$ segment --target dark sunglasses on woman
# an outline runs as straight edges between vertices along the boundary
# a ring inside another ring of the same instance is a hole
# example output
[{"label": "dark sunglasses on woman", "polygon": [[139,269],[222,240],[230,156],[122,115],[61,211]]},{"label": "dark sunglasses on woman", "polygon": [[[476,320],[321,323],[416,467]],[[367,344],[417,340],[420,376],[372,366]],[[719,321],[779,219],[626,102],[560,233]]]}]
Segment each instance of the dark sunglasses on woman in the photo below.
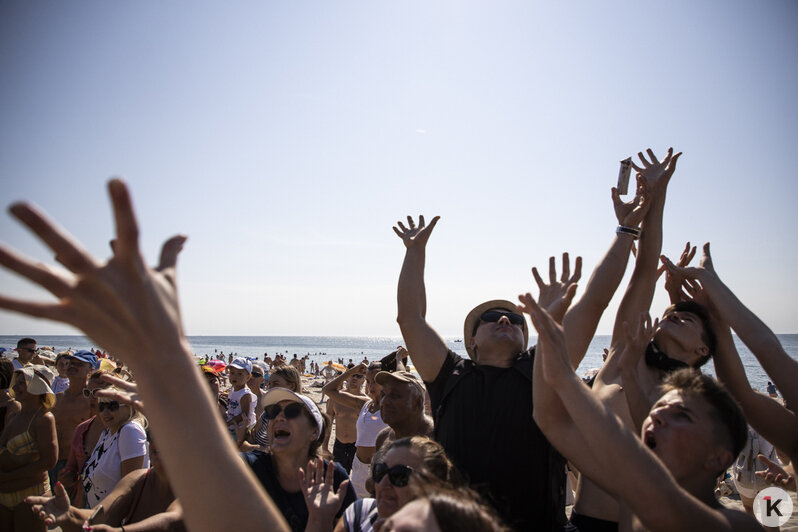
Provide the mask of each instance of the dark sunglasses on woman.
[{"label": "dark sunglasses on woman", "polygon": [[378,484],[387,473],[388,479],[391,484],[396,487],[402,487],[407,486],[411,475],[414,470],[408,466],[404,465],[396,465],[389,468],[383,461],[372,465],[372,478],[375,484]]},{"label": "dark sunglasses on woman", "polygon": [[282,410],[286,419],[291,419],[295,418],[301,414],[304,405],[300,403],[291,403],[286,405],[284,409],[278,404],[273,404],[264,408],[264,414],[269,419],[274,419],[279,415]]},{"label": "dark sunglasses on woman", "polygon": [[103,412],[107,409],[111,412],[117,411],[120,407],[120,403],[117,401],[110,401],[108,402],[98,402],[98,408],[99,412]]}]

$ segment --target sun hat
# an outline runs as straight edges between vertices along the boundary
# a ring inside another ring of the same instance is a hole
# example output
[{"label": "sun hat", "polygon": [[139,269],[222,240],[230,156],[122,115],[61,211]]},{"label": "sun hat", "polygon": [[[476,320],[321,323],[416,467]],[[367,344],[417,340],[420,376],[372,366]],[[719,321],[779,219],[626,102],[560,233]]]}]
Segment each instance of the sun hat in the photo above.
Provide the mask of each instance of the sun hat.
[{"label": "sun hat", "polygon": [[425,388],[418,376],[411,372],[405,371],[398,371],[394,372],[380,371],[375,377],[376,382],[381,385],[385,385],[387,381],[392,380],[398,382],[410,384],[410,385],[416,387],[424,396]]},{"label": "sun hat", "polygon": [[97,356],[93,352],[85,350],[80,350],[71,354],[69,358],[75,358],[82,362],[90,364],[93,369],[99,369],[99,362]]},{"label": "sun hat", "polygon": [[313,418],[316,422],[320,436],[323,432],[323,422],[321,414],[317,405],[308,397],[304,395],[296,393],[288,389],[279,387],[271,389],[264,394],[264,407],[286,400],[295,402],[300,401],[304,403]]},{"label": "sun hat", "polygon": [[258,360],[253,360],[251,364],[253,368],[259,368],[264,375],[268,374],[268,369],[266,363]]},{"label": "sun hat", "polygon": [[[46,395],[45,406],[48,409],[55,405],[56,397],[51,387],[55,374],[51,369],[43,365],[29,365],[15,371],[23,374],[26,382],[27,392],[33,395]],[[13,397],[13,388],[9,392]]]},{"label": "sun hat", "polygon": [[[471,340],[483,314],[487,311],[493,309],[499,309],[520,314],[523,318],[523,315],[516,305],[509,301],[505,300],[491,300],[480,304],[470,311],[465,320],[464,327],[463,342],[470,358],[476,362],[475,354],[471,346]],[[523,346],[523,350],[527,348],[529,332],[525,318],[522,328],[524,341]]]},{"label": "sun hat", "polygon": [[231,367],[247,371],[248,373],[252,373],[252,362],[244,357],[239,357],[234,359],[228,367]]}]

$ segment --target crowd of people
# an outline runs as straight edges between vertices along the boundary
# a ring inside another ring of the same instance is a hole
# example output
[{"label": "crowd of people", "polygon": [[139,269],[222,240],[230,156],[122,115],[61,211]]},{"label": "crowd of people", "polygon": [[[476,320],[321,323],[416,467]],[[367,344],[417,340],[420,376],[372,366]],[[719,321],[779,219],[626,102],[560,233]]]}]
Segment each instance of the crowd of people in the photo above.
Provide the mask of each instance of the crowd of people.
[{"label": "crowd of people", "polygon": [[[547,280],[533,267],[538,294],[522,293],[516,303],[501,298],[480,303],[464,317],[463,342],[468,359],[451,351],[426,318],[425,251],[438,219],[410,218],[393,228],[406,248],[397,291],[397,320],[406,346],[377,362],[352,363],[335,372],[332,363],[310,371],[323,376],[326,411],[303,390],[304,359],[277,357],[264,362],[229,356],[225,370],[230,389],[210,364],[197,366],[183,331],[176,287],[176,262],[186,238],[180,235],[165,242],[157,268],[144,264],[138,245],[138,227],[127,186],[117,179],[108,184],[117,224],[112,259],[100,262],[30,204],[16,204],[10,212],[48,244],[69,275],[0,247],[0,264],[49,290],[58,301],[37,304],[0,295],[0,308],[72,324],[120,361],[117,370],[101,369],[96,352],[66,352],[51,364],[36,359],[37,343],[29,337],[19,341],[16,361],[0,358],[0,529],[24,531],[59,525],[64,530],[293,530],[297,531],[646,530],[763,530],[753,514],[721,505],[715,491],[729,468],[751,454],[754,433],[774,449],[764,457],[755,452],[761,484],[795,490],[793,463],[798,457],[797,389],[798,363],[787,355],[774,333],[736,297],[715,272],[708,243],[698,266],[690,265],[696,250],[688,244],[676,263],[661,255],[665,196],[680,155],[670,150],[661,161],[649,150],[638,155],[636,191],[627,203],[614,188],[611,195],[618,224],[608,250],[595,267],[580,298],[574,302],[583,262],[564,253],[559,274],[552,257]],[[621,300],[605,362],[588,387],[576,373],[605,309],[618,289],[632,255],[635,267]],[[752,389],[731,336],[734,330],[773,381],[767,395]],[[653,298],[660,276],[672,302],[659,319],[650,319]],[[574,473],[575,502],[569,517],[565,513],[568,469]],[[718,380],[700,372],[709,361],[714,363]],[[529,347],[529,322],[537,331],[537,345]]]}]

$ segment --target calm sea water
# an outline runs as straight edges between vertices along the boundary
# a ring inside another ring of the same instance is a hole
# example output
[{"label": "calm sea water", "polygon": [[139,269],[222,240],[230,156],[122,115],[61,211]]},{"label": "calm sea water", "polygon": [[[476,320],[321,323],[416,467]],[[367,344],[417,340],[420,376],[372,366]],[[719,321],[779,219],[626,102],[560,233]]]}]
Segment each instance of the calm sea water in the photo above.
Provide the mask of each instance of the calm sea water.
[{"label": "calm sea water", "polygon": [[[296,353],[299,357],[309,355],[311,360],[322,363],[328,360],[342,358],[359,362],[364,356],[372,361],[380,359],[395,349],[403,341],[398,337],[346,337],[324,336],[190,336],[189,340],[197,357],[216,353],[235,354],[263,359],[265,352],[272,356],[280,352],[290,358]],[[735,341],[751,385],[763,392],[769,378],[749,350],[735,337]],[[37,336],[38,345],[53,346],[58,350],[69,349],[89,349],[95,346],[88,338],[76,336]],[[584,359],[578,370],[580,375],[592,368],[601,367],[603,349],[609,346],[610,336],[600,335],[594,338]],[[798,361],[798,333],[777,335],[786,352],[794,359]],[[463,356],[467,356],[463,343],[453,338],[446,338],[449,348]],[[0,347],[12,348],[16,346],[17,336],[0,336]],[[705,366],[707,372],[714,375],[714,369],[711,363]],[[534,343],[534,338],[530,338],[530,345]]]}]

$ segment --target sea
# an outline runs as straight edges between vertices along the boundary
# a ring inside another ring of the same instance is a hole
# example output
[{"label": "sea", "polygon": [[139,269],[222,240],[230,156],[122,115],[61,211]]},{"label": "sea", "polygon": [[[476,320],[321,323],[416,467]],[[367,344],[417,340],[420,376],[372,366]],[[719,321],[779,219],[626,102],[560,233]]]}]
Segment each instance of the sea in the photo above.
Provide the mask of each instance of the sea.
[{"label": "sea", "polygon": [[[398,337],[333,336],[188,336],[196,359],[225,355],[244,356],[262,360],[266,354],[272,357],[280,353],[291,359],[295,354],[300,358],[308,354],[309,359],[323,365],[326,361],[342,359],[348,364],[350,358],[356,363],[366,358],[370,361],[376,361],[393,351],[403,340]],[[771,380],[745,345],[735,336],[735,342],[751,386],[764,392],[767,382]],[[67,349],[93,349],[97,346],[88,338],[78,335],[58,336],[36,336],[39,346],[53,346],[56,352]],[[601,368],[603,349],[609,347],[610,335],[598,335],[593,338],[586,355],[577,371],[581,376],[593,368]],[[798,334],[777,334],[778,338],[787,354],[798,362]],[[468,357],[463,342],[458,338],[444,338],[449,348],[464,357]],[[0,347],[13,348],[20,336],[0,336]],[[709,362],[702,371],[714,375],[714,366]],[[530,336],[530,345],[534,344],[535,338]]]}]

